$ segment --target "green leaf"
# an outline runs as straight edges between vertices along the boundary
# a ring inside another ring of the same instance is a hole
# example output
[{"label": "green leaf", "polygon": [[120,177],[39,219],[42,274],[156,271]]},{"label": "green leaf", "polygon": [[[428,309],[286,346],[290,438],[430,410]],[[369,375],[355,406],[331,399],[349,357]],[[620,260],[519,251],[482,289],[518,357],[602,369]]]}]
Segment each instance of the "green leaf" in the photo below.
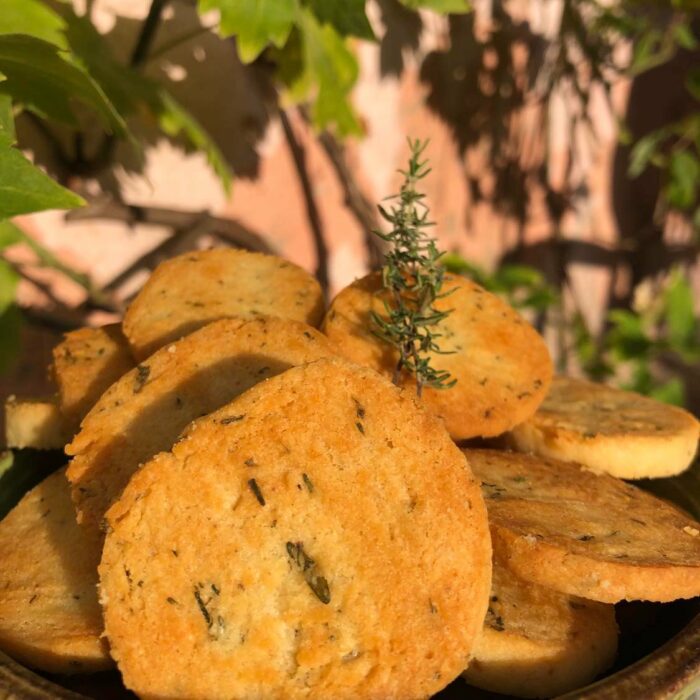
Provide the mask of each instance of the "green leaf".
[{"label": "green leaf", "polygon": [[674,31],[674,37],[679,46],[690,51],[695,50],[698,46],[698,42],[693,33],[692,28],[689,24],[682,22],[675,26]]},{"label": "green leaf", "polygon": [[307,4],[321,23],[327,23],[333,26],[341,36],[354,36],[361,39],[374,40],[375,37],[365,12],[365,0],[307,0]]},{"label": "green leaf", "polygon": [[0,94],[11,95],[13,99],[40,116],[48,117],[73,127],[79,126],[73,104],[76,100],[89,107],[99,115],[105,126],[122,135],[126,132],[125,123],[100,88],[87,73],[64,58],[55,45],[30,36],[14,34],[0,36],[0,71],[7,79],[0,83]]},{"label": "green leaf", "polygon": [[686,397],[685,394],[685,387],[682,381],[678,378],[673,378],[667,382],[653,388],[648,394],[653,398],[662,402],[678,406],[684,406]]},{"label": "green leaf", "polygon": [[66,41],[63,35],[64,23],[61,17],[44,3],[37,0],[2,0],[2,11],[0,15],[0,35],[11,34],[22,34],[32,36],[62,48],[66,48]]},{"label": "green leaf", "polygon": [[182,137],[195,148],[204,152],[210,165],[221,181],[227,193],[230,193],[232,176],[225,158],[215,143],[191,114],[186,111],[163,87],[158,98],[159,102],[156,109],[160,127],[168,135],[172,137]]},{"label": "green leaf", "polygon": [[3,314],[14,300],[17,284],[19,280],[19,275],[11,265],[0,257],[0,314]]},{"label": "green leaf", "polygon": [[647,356],[652,346],[652,342],[646,333],[642,319],[635,314],[624,310],[617,309],[609,312],[608,317],[612,327],[607,336],[607,344],[610,350],[621,360],[636,359]]},{"label": "green leaf", "polygon": [[12,108],[12,102],[9,96],[0,94],[0,133],[3,133],[7,135],[11,141],[15,141],[15,133],[14,120]]},{"label": "green leaf", "polygon": [[236,35],[238,51],[242,61],[246,63],[253,61],[270,44],[281,48],[287,40],[295,19],[297,8],[297,0],[199,0],[199,13],[217,9],[221,16],[219,31],[223,37]]},{"label": "green leaf", "polygon": [[445,13],[462,14],[472,11],[472,4],[467,0],[400,0],[403,5],[409,9],[417,10],[418,9],[428,9],[440,13]]},{"label": "green leaf", "polygon": [[681,209],[688,209],[694,204],[700,181],[700,162],[694,154],[688,151],[677,150],[670,155],[669,180],[665,192],[668,202],[674,207]]},{"label": "green leaf", "polygon": [[22,241],[22,232],[15,225],[8,221],[0,221],[0,252],[10,246],[18,243]]},{"label": "green leaf", "polygon": [[10,218],[18,215],[51,209],[69,209],[85,205],[82,198],[58,184],[27,160],[20,151],[13,147],[11,141],[6,134],[0,131],[0,219]]},{"label": "green leaf", "polygon": [[693,291],[689,282],[680,270],[675,270],[671,276],[664,295],[665,306],[664,313],[669,342],[673,350],[693,346],[696,336],[697,328]]},{"label": "green leaf", "polygon": [[[356,58],[343,39],[331,25],[321,25],[309,9],[303,8],[300,13],[299,25],[304,59],[304,73],[299,79],[298,88],[300,84],[307,88],[311,85],[316,92],[311,109],[311,113],[314,125],[320,130],[334,124],[342,135],[359,134],[363,131],[348,99],[350,92],[356,82],[359,70]],[[295,93],[295,85],[291,90]]]},{"label": "green leaf", "polygon": [[666,130],[662,129],[649,133],[640,139],[634,146],[631,152],[628,168],[628,175],[633,178],[637,177],[644,171],[663,140],[667,135]]},{"label": "green leaf", "polygon": [[639,73],[651,67],[657,60],[657,55],[662,38],[662,34],[658,29],[649,30],[642,34],[634,44],[633,51],[633,56],[630,68],[633,73]]},{"label": "green leaf", "polygon": [[6,371],[16,358],[19,352],[20,348],[21,313],[15,304],[10,304],[0,316],[0,373]]}]

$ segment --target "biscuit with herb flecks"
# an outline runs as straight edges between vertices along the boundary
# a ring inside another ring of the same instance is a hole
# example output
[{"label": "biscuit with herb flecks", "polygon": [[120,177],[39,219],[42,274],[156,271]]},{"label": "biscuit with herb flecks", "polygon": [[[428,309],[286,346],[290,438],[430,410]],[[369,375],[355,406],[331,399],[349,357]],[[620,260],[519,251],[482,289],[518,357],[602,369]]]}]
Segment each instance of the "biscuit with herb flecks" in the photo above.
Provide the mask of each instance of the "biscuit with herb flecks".
[{"label": "biscuit with herb flecks", "polygon": [[690,465],[696,452],[700,430],[700,423],[687,411],[634,393],[587,381],[561,376],[554,379],[545,400],[534,415],[511,431],[507,440],[515,449],[548,457],[577,462],[597,471],[628,479],[666,477],[681,473]]},{"label": "biscuit with herb flecks", "polygon": [[487,610],[492,554],[482,494],[465,459],[436,418],[421,408],[412,396],[373,371],[336,358],[297,367],[256,386],[220,410],[193,423],[169,452],[158,455],[137,473],[107,515],[108,529],[100,571],[100,588],[107,636],[126,685],[142,697],[230,699],[253,698],[422,698],[436,693],[465,669]]},{"label": "biscuit with herb flecks", "polygon": [[611,604],[623,600],[643,600],[663,602],[700,595],[700,525],[674,506],[612,476],[595,473],[579,465],[520,453],[491,450],[464,450],[475,474],[480,479],[488,510],[494,550],[505,565],[521,578],[564,593]]},{"label": "biscuit with herb flecks", "polygon": [[[481,436],[486,437],[499,435],[532,415],[544,397],[551,379],[552,363],[543,339],[517,312],[499,298],[463,277],[446,274],[442,292],[446,295],[434,304],[439,311],[454,310],[435,328],[440,349],[449,354],[433,354],[431,361],[436,369],[448,371],[458,382],[450,389],[423,388],[422,399],[427,407],[442,418],[451,436],[457,440]],[[398,360],[398,352],[374,334],[371,311],[386,317],[381,273],[374,273],[343,289],[333,301],[323,323],[323,330],[338,346],[340,352],[349,359],[392,376]],[[405,386],[415,386],[414,378],[406,374],[403,379]]]},{"label": "biscuit with herb flecks", "polygon": [[324,312],[323,293],[316,279],[301,268],[279,257],[230,248],[221,248],[204,251],[192,251],[167,260],[158,266],[129,307],[124,317],[123,328],[137,359],[143,360],[159,348],[215,320],[230,317],[274,316],[303,322],[313,326],[319,326]]},{"label": "biscuit with herb flecks", "polygon": [[548,698],[583,687],[612,665],[616,655],[618,635],[614,606],[566,595],[519,579],[496,560],[494,564],[490,601],[483,630],[476,647],[473,660],[463,675],[467,682],[481,688],[517,697]]},{"label": "biscuit with herb flecks", "polygon": [[97,595],[97,567],[100,559],[101,539],[76,525],[69,488],[63,469],[47,478],[23,497],[19,504],[0,522],[0,649],[28,666],[55,673],[85,673],[98,671],[114,666],[102,637],[103,625]]},{"label": "biscuit with herb flecks", "polygon": [[53,374],[58,390],[58,404],[70,429],[70,438],[78,430],[80,422],[108,387],[125,373],[134,367],[134,361],[127,341],[122,333],[120,324],[113,324],[97,328],[82,328],[65,334],[63,341],[53,349]]},{"label": "biscuit with herb flecks", "polygon": [[158,351],[111,386],[84,419],[80,432],[65,449],[72,458],[67,473],[80,523],[97,527],[110,504],[120,493],[138,466],[160,451],[169,449],[181,431],[191,421],[218,408],[253,385],[293,366],[335,354],[328,339],[318,331],[302,323],[275,318],[260,317],[256,319],[227,319],[215,322]]},{"label": "biscuit with herb flecks", "polygon": [[44,398],[18,398],[13,395],[7,398],[5,404],[5,443],[8,448],[30,448],[42,450],[62,449],[71,438],[73,434],[65,417],[58,407],[58,401],[56,397]]}]

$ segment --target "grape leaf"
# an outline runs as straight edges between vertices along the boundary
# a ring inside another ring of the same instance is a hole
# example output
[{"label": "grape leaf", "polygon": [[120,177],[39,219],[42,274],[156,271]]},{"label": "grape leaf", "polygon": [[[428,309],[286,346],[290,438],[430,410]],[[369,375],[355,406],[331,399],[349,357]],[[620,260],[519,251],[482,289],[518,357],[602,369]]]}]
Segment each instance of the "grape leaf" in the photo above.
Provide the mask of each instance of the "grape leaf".
[{"label": "grape leaf", "polygon": [[321,23],[331,24],[341,36],[354,36],[361,39],[376,40],[365,11],[365,0],[308,0],[307,4]]},{"label": "grape leaf", "polygon": [[51,209],[69,209],[84,205],[84,200],[69,190],[62,187],[27,160],[19,150],[13,147],[13,141],[6,132],[0,130],[0,219],[9,218],[22,214]]},{"label": "grape leaf", "polygon": [[223,37],[236,35],[238,51],[242,61],[246,63],[253,61],[270,44],[281,47],[285,44],[294,23],[297,10],[297,0],[199,0],[199,12],[219,10],[221,17],[219,31]]},{"label": "grape leaf", "polygon": [[122,118],[116,111],[100,87],[81,69],[64,58],[57,47],[43,40],[25,35],[9,34],[0,36],[0,72],[6,79],[0,83],[0,94],[9,95],[16,101],[41,116],[48,117],[74,127],[78,125],[72,102],[77,100],[90,107],[100,116],[106,127],[122,135],[126,133],[126,127]]},{"label": "grape leaf", "polygon": [[669,341],[675,349],[682,349],[687,346],[692,346],[697,330],[697,325],[692,287],[680,269],[676,269],[671,276],[665,291],[665,318]]},{"label": "grape leaf", "polygon": [[8,247],[22,241],[22,232],[15,225],[8,221],[4,221],[0,220],[0,252]]},{"label": "grape leaf", "polygon": [[302,85],[305,91],[315,90],[316,94],[311,107],[311,114],[315,127],[322,129],[334,124],[342,135],[361,133],[362,129],[348,99],[351,90],[356,82],[359,70],[356,58],[343,39],[330,24],[321,25],[312,12],[303,7],[299,16],[299,25],[304,61],[304,69],[296,84],[291,86],[292,92],[298,95],[303,91],[298,88]]},{"label": "grape leaf", "polygon": [[19,276],[15,269],[6,261],[0,258],[0,315],[4,314],[7,309],[14,300],[16,287],[19,280]]},{"label": "grape leaf", "polygon": [[14,140],[15,136],[14,120],[12,110],[12,103],[11,98],[7,95],[0,94],[0,132],[4,132],[12,140]]},{"label": "grape leaf", "polygon": [[2,0],[2,11],[0,15],[0,34],[23,34],[32,36],[50,43],[62,48],[66,48],[66,42],[63,34],[64,24],[62,18],[44,3],[37,0]]},{"label": "grape leaf", "polygon": [[692,206],[697,195],[700,178],[700,161],[692,152],[684,150],[676,150],[671,154],[669,170],[669,181],[666,188],[666,197],[671,205],[680,209],[686,209]]},{"label": "grape leaf", "polygon": [[400,0],[401,4],[410,9],[416,10],[419,9],[428,9],[440,13],[445,13],[462,14],[472,11],[471,3],[466,0]]}]

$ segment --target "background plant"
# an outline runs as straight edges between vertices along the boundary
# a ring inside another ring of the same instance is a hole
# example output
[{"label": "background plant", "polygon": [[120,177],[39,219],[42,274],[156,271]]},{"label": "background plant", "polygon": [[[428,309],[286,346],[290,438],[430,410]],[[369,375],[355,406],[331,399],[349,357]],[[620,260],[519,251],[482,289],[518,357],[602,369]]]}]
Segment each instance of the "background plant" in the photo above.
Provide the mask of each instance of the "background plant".
[{"label": "background plant", "polygon": [[[203,151],[225,189],[235,175],[219,147],[161,81],[145,76],[149,62],[212,28],[224,37],[234,37],[237,55],[268,81],[274,112],[280,118],[300,181],[317,254],[319,280],[327,285],[327,249],[304,152],[288,115],[295,111],[314,126],[316,137],[333,164],[349,208],[365,232],[368,260],[376,265],[382,257],[371,233],[378,218],[345,158],[345,141],[363,138],[362,117],[352,105],[351,94],[358,77],[357,41],[376,41],[364,1],[270,0],[198,0],[199,11],[218,10],[220,19],[164,44],[157,39],[170,0],[153,0],[126,58],[117,58],[92,23],[89,1],[83,15],[59,0],[4,0],[0,21],[0,221],[0,363],[16,345],[18,313],[13,301],[19,273],[3,252],[13,245],[30,245],[38,265],[54,267],[88,290],[87,308],[115,308],[113,298],[67,267],[9,222],[15,216],[51,208],[76,208],[91,197],[81,183],[113,168],[118,145],[130,147],[137,168],[143,151],[143,124],[190,149]],[[538,137],[546,141],[549,126],[547,105],[558,95],[565,94],[577,123],[586,123],[591,96],[597,88],[610,95],[612,85],[623,75],[638,80],[697,52],[697,6],[693,0],[675,0],[671,4],[645,0],[562,0],[558,29],[545,36],[513,18],[506,3],[492,2],[492,29],[485,35],[477,32],[469,6],[462,0],[380,0],[379,7],[388,33],[397,22],[413,32],[403,51],[415,55],[430,107],[449,125],[460,153],[483,143],[496,180],[492,193],[483,193],[467,171],[466,179],[475,201],[488,198],[493,206],[524,223],[529,205],[528,182],[542,187],[551,218],[558,223],[586,194],[573,183],[555,189],[543,162],[524,167],[510,137],[520,109],[533,101],[543,105]],[[622,294],[611,288],[603,329],[591,330],[576,305],[567,271],[569,244],[555,231],[552,244],[560,262],[555,270],[527,266],[525,250],[514,250],[493,273],[459,261],[462,270],[519,306],[554,340],[561,370],[579,368],[596,377],[608,377],[680,401],[682,392],[667,377],[670,366],[685,371],[695,356],[697,324],[687,273],[697,258],[697,234],[700,227],[700,117],[697,61],[689,60],[680,75],[688,101],[683,113],[646,132],[621,118],[621,135],[629,150],[628,173],[633,180],[655,176],[658,182],[654,221],[649,231],[624,232],[615,257],[593,246],[591,252],[614,271],[630,270],[631,282]],[[18,119],[31,122],[51,146],[53,159],[48,178],[20,152],[13,126]],[[424,56],[417,51],[417,38],[428,12],[446,15],[450,42]],[[670,251],[663,235],[668,220],[678,221],[696,236],[693,242]],[[528,49],[524,77],[519,75],[512,56],[515,45]],[[649,284],[655,291],[648,307],[634,301]],[[395,57],[387,70],[401,70],[401,60]],[[484,80],[495,87],[487,94],[480,88]],[[577,155],[573,144],[569,155],[573,169]],[[627,54],[619,50],[624,41],[632,48]]]}]

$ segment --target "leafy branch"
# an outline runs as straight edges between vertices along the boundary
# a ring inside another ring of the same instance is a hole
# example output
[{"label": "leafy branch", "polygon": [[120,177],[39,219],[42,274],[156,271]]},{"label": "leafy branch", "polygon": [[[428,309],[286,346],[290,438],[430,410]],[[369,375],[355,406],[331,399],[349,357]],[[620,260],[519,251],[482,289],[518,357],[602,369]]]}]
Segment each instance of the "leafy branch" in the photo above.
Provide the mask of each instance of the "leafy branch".
[{"label": "leafy branch", "polygon": [[441,256],[433,239],[428,236],[426,229],[432,225],[428,218],[429,210],[424,201],[425,195],[417,191],[416,185],[431,172],[422,156],[428,141],[409,141],[411,153],[407,170],[402,170],[404,181],[398,194],[388,198],[399,203],[388,210],[380,205],[379,214],[394,227],[387,234],[376,229],[375,234],[392,246],[386,254],[382,274],[383,285],[391,297],[384,301],[386,318],[375,312],[371,314],[375,334],[396,349],[399,355],[393,378],[394,383],[398,383],[403,369],[415,374],[417,395],[421,395],[423,386],[439,389],[448,389],[456,383],[448,371],[434,368],[431,363],[433,354],[448,354],[440,348],[437,341],[442,335],[434,330],[451,312],[436,309],[435,303],[447,294],[441,294],[445,270],[439,263]]}]

